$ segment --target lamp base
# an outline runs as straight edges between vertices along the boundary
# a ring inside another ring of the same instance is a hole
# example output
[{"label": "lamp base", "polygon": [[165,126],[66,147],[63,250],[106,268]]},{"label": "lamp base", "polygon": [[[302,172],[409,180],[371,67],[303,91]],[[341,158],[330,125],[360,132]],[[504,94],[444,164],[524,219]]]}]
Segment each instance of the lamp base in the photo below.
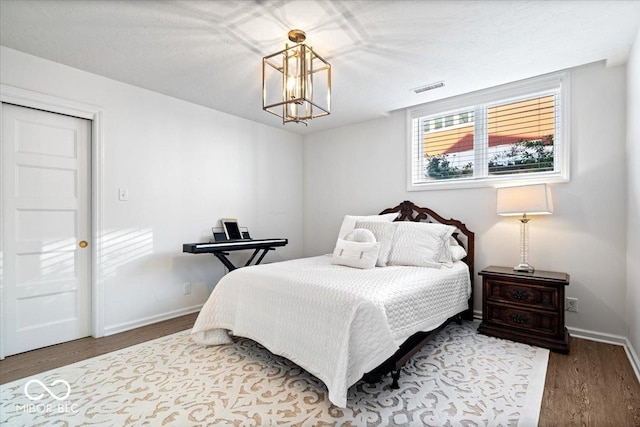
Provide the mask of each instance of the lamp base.
[{"label": "lamp base", "polygon": [[513,271],[524,272],[532,273],[535,271],[534,267],[529,264],[526,262],[521,262],[513,268],[515,270]]}]

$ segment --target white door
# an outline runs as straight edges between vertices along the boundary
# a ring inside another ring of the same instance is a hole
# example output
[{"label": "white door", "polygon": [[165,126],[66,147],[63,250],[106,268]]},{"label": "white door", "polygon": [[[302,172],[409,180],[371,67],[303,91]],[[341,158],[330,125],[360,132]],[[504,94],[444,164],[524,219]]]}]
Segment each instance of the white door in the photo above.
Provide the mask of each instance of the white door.
[{"label": "white door", "polygon": [[90,253],[90,172],[91,121],[2,103],[1,172],[2,216],[1,231],[3,255],[2,264],[2,338],[5,356],[87,336],[91,334]]}]

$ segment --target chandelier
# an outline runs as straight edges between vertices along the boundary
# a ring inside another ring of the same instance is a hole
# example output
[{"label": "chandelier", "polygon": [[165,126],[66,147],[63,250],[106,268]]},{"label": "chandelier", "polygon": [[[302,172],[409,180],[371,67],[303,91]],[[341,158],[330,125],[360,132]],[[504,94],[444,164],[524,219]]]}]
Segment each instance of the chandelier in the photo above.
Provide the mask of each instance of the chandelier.
[{"label": "chandelier", "polygon": [[283,118],[283,124],[290,122],[303,123],[307,126],[307,120],[330,114],[331,79],[331,65],[304,43],[306,36],[302,30],[291,30],[288,34],[289,40],[297,44],[291,47],[285,44],[285,49],[263,58],[262,74],[263,80],[263,110]]}]

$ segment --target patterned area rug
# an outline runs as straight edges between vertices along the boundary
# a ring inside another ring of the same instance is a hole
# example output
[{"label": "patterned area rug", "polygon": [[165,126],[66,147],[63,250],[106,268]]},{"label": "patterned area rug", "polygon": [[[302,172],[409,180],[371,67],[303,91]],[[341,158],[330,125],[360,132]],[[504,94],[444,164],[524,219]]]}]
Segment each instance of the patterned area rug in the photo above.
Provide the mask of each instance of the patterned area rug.
[{"label": "patterned area rug", "polygon": [[205,348],[193,343],[186,331],[0,386],[0,426],[205,426],[220,425],[251,426],[275,425],[316,426],[330,425],[351,426],[536,426],[539,414],[548,358],[547,350],[477,334],[477,322],[463,322],[461,326],[451,323],[407,363],[400,378],[400,389],[391,391],[389,376],[376,386],[359,382],[350,388],[347,409],[337,408],[328,401],[324,384],[288,360],[274,355],[253,341],[240,339],[232,345]]}]

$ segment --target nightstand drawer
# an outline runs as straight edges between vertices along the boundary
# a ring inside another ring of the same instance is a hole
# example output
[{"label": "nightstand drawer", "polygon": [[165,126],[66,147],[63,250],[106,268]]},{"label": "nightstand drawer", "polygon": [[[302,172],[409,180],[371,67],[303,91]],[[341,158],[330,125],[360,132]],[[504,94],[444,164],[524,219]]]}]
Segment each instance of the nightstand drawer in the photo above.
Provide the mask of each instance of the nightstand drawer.
[{"label": "nightstand drawer", "polygon": [[512,327],[521,328],[531,333],[537,333],[552,336],[557,336],[562,329],[559,326],[559,319],[557,314],[552,312],[544,312],[523,310],[515,308],[511,306],[505,306],[487,303],[486,307],[487,311],[486,323]]},{"label": "nightstand drawer", "polygon": [[552,310],[557,310],[559,306],[556,289],[547,287],[540,287],[533,285],[529,285],[525,286],[504,280],[487,279],[485,290],[487,292],[486,299],[490,302],[509,302],[523,304],[528,307]]}]

